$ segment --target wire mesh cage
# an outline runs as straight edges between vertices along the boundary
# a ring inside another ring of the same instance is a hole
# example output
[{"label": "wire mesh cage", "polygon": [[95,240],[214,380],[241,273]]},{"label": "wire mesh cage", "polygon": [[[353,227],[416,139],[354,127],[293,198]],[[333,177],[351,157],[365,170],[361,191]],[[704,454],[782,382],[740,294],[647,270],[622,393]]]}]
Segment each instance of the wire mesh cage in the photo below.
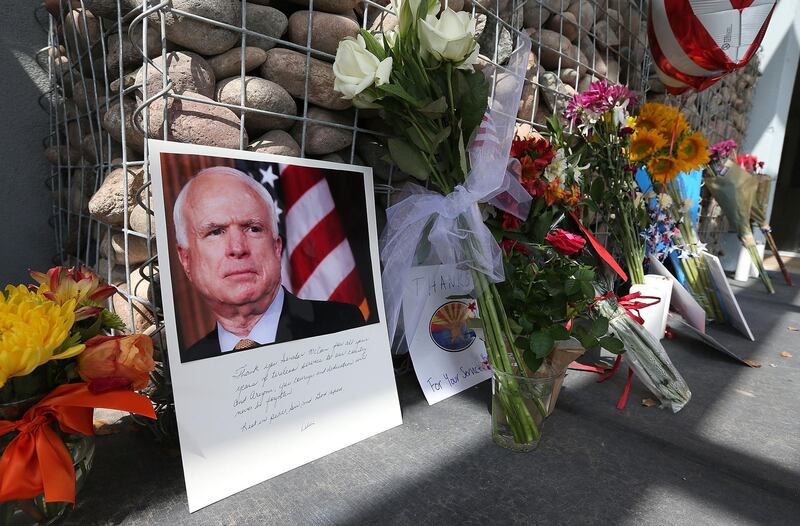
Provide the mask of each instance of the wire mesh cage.
[{"label": "wire mesh cage", "polygon": [[[42,100],[50,115],[50,134],[45,140],[46,155],[52,166],[48,181],[53,194],[53,220],[58,264],[91,266],[119,289],[112,306],[132,330],[152,335],[161,360],[151,396],[159,408],[161,432],[169,432],[171,403],[159,285],[147,139],[153,138],[365,165],[373,167],[379,228],[395,189],[410,177],[391,165],[384,139],[392,129],[374,110],[358,110],[334,93],[332,66],[338,41],[363,29],[389,32],[398,22],[389,0],[161,0],[47,0],[39,14],[49,30],[48,45],[39,53],[39,62],[50,74],[51,88]],[[529,33],[533,43],[518,118],[519,135],[543,128],[546,117],[561,114],[569,97],[600,77],[626,84],[643,96],[648,82],[649,62],[646,37],[646,1],[637,0],[442,0],[442,5],[474,14],[483,67],[506,63],[521,32]]]}]

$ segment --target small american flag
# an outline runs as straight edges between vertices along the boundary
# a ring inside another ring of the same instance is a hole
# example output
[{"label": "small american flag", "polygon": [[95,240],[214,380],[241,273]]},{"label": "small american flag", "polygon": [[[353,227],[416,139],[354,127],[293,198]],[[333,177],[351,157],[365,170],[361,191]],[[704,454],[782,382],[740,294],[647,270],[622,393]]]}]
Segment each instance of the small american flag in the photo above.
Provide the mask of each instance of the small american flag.
[{"label": "small american flag", "polygon": [[366,320],[369,316],[369,308],[350,244],[336,208],[324,170],[310,167],[259,162],[239,161],[238,168],[252,176],[267,188],[278,201],[279,226],[284,242],[282,269],[282,281],[285,288],[300,298],[349,303],[358,306]]}]

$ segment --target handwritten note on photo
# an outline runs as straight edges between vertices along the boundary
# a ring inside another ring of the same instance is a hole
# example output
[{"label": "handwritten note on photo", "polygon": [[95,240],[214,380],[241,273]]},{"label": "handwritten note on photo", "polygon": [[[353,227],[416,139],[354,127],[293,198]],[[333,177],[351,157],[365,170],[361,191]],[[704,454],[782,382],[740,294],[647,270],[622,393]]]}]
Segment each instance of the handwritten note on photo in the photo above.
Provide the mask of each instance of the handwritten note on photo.
[{"label": "handwritten note on photo", "polygon": [[[362,167],[184,144],[149,141],[168,354],[189,510],[193,511],[402,423],[383,307],[371,169]],[[326,256],[309,229],[323,219],[339,237]]]},{"label": "handwritten note on photo", "polygon": [[434,404],[477,384],[491,377],[481,331],[472,327],[468,321],[477,317],[477,306],[474,299],[462,297],[470,292],[472,282],[468,272],[458,270],[451,266],[421,266],[412,268],[404,302],[405,327],[415,327],[412,339],[409,349],[418,380],[429,404]]}]

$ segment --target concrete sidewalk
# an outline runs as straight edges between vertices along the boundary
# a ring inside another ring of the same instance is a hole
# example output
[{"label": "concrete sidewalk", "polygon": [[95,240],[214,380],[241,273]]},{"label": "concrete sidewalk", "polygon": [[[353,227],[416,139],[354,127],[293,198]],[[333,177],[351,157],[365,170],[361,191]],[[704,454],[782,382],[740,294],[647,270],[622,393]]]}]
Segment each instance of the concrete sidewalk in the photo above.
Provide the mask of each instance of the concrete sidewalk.
[{"label": "concrete sidewalk", "polygon": [[[496,447],[490,438],[489,382],[433,406],[428,406],[411,373],[397,379],[405,424],[266,482],[190,515],[187,510],[178,448],[156,445],[147,431],[98,437],[95,466],[67,524],[292,524],[305,525],[328,524],[597,524],[664,525],[799,524],[800,516],[800,330],[800,288],[788,289],[776,272],[772,274],[778,294],[767,296],[758,280],[751,279],[745,287],[733,286],[757,340],[754,344],[725,326],[712,327],[709,332],[741,357],[762,363],[761,369],[748,367],[686,338],[665,341],[666,348],[693,391],[692,401],[678,414],[642,406],[640,401],[651,396],[635,379],[627,409],[614,409],[626,376],[622,373],[599,385],[592,373],[570,372],[554,415],[547,421],[540,446],[534,453],[518,454]],[[790,359],[780,356],[783,350],[794,354]]]}]

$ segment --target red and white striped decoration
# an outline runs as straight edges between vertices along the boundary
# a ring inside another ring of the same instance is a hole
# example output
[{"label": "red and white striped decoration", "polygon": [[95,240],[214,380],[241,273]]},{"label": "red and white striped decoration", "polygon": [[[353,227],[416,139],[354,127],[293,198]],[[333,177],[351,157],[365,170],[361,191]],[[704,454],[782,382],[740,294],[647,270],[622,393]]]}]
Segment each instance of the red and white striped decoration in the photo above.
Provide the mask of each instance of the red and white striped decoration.
[{"label": "red and white striped decoration", "polygon": [[309,167],[289,165],[280,165],[280,185],[283,197],[285,238],[283,273],[282,280],[285,287],[301,298],[344,302],[357,305],[366,319],[369,315],[369,309],[361,281],[356,268],[354,256],[335,206],[327,180],[321,170]]},{"label": "red and white striped decoration", "polygon": [[679,94],[691,89],[704,90],[724,76],[744,66],[757,50],[762,40],[777,0],[650,0],[648,23],[649,42],[658,75],[670,93]]}]

